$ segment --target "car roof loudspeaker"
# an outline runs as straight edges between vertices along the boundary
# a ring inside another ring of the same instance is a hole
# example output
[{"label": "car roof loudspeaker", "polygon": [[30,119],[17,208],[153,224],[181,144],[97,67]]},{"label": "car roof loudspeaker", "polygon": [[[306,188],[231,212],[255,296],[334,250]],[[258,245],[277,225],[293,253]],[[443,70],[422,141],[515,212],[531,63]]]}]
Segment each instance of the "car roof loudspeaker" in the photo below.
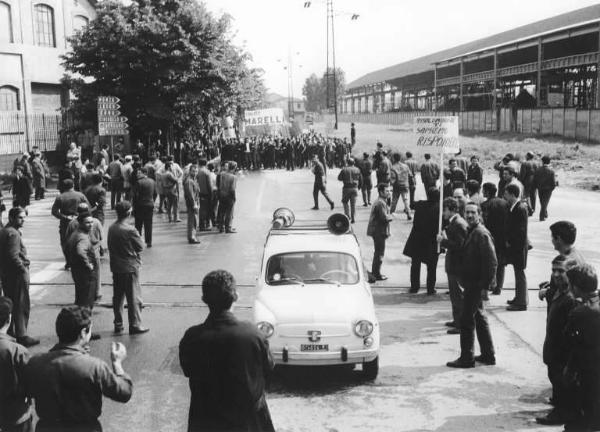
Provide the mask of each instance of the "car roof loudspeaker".
[{"label": "car roof loudspeaker", "polygon": [[295,216],[291,209],[283,207],[274,211],[272,221],[272,229],[280,229],[292,226],[295,221]]},{"label": "car roof loudspeaker", "polygon": [[335,213],[328,218],[327,223],[328,228],[331,233],[336,234],[344,234],[348,232],[350,228],[350,221],[346,215],[341,213]]}]

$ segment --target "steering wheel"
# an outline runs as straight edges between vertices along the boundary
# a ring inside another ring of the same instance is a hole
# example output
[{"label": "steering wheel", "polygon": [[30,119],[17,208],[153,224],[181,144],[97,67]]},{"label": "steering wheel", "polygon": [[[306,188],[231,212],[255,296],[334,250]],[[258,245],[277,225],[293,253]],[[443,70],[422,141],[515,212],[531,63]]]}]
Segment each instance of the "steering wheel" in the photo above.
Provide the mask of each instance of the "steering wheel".
[{"label": "steering wheel", "polygon": [[330,279],[326,276],[333,274],[337,274],[345,276],[345,280],[351,280],[355,275],[347,271],[339,269],[335,269],[326,272],[321,275],[320,278],[325,279]]}]

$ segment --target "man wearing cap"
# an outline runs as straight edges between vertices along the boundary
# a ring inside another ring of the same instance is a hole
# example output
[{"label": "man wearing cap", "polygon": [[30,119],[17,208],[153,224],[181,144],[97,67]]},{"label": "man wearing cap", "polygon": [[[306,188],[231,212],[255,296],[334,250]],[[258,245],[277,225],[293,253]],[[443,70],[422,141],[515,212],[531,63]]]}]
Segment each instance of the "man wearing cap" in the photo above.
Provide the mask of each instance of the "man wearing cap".
[{"label": "man wearing cap", "polygon": [[24,381],[25,366],[29,360],[29,351],[7,334],[11,322],[12,302],[8,297],[0,297],[0,430],[26,432],[32,430],[32,415],[31,402],[26,396]]},{"label": "man wearing cap", "polygon": [[337,179],[343,182],[342,197],[342,202],[346,216],[351,220],[351,223],[355,223],[355,213],[356,201],[358,194],[358,189],[362,187],[362,176],[360,170],[355,165],[354,159],[350,158],[347,160],[348,166],[341,169]]},{"label": "man wearing cap", "polygon": [[74,305],[63,308],[56,319],[55,327],[59,342],[49,352],[35,355],[30,360],[25,369],[27,394],[35,400],[35,407],[39,420],[36,426],[37,432],[56,432],[60,431],[87,432],[101,432],[102,427],[98,419],[102,411],[102,395],[117,402],[125,403],[130,400],[132,393],[132,379],[124,370],[122,363],[127,354],[125,346],[119,342],[113,342],[110,349],[111,367],[100,359],[89,355],[89,344],[92,334],[91,312],[89,308]]},{"label": "man wearing cap", "polygon": [[26,216],[25,210],[19,207],[13,207],[9,212],[9,223],[0,230],[0,279],[5,295],[11,299],[13,304],[12,321],[9,333],[16,338],[18,343],[27,347],[38,344],[39,340],[26,335],[29,320],[30,308],[29,285],[29,268],[30,262],[27,256],[27,252],[23,242],[21,232]]},{"label": "man wearing cap", "polygon": [[207,273],[202,282],[202,300],[208,305],[209,314],[204,323],[189,328],[185,333],[179,345],[179,361],[185,376],[189,378],[191,394],[188,422],[188,432],[213,431],[240,431],[275,432],[265,395],[266,381],[274,366],[267,339],[252,323],[239,321],[231,311],[233,303],[238,299],[234,277],[228,272],[221,269]]},{"label": "man wearing cap", "polygon": [[80,203],[86,203],[89,208],[89,203],[83,193],[73,190],[74,186],[73,180],[69,179],[65,179],[63,183],[65,191],[56,197],[55,201],[52,207],[51,214],[59,220],[59,231],[61,247],[65,258],[65,270],[69,269],[69,265],[68,254],[66,250],[66,243],[67,239],[66,234],[66,230],[71,220],[75,219],[77,215],[77,208]]},{"label": "man wearing cap", "polygon": [[136,334],[147,333],[149,329],[142,327],[141,316],[141,290],[139,282],[139,272],[141,265],[141,252],[143,248],[143,242],[137,230],[126,221],[131,215],[132,209],[129,201],[121,201],[116,205],[117,221],[110,226],[107,239],[110,258],[110,267],[113,274],[113,294],[114,330],[117,335],[124,331],[123,316],[125,298],[127,299],[128,307],[129,334]]}]

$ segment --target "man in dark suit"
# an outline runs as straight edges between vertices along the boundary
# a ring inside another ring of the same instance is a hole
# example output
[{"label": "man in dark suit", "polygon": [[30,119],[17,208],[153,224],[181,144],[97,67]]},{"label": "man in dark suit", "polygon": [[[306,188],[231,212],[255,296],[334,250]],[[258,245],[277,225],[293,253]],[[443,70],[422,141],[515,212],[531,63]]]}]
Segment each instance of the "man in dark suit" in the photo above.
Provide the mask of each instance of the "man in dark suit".
[{"label": "man in dark suit", "polygon": [[463,246],[466,239],[468,226],[466,222],[458,213],[459,209],[458,202],[453,198],[449,197],[444,199],[443,204],[443,217],[447,224],[446,229],[436,237],[442,248],[446,249],[445,260],[445,270],[447,274],[449,289],[453,320],[445,324],[452,328],[448,330],[448,334],[460,334],[460,320],[463,298],[462,290],[458,281],[461,270]]},{"label": "man in dark suit", "polygon": [[12,321],[8,332],[23,346],[28,347],[38,344],[39,340],[26,335],[29,320],[30,308],[29,285],[29,268],[30,262],[27,256],[27,252],[23,242],[21,232],[26,216],[25,210],[20,207],[14,207],[9,210],[9,222],[4,228],[0,229],[0,279],[4,293],[13,303]]},{"label": "man in dark suit", "polygon": [[384,255],[386,239],[390,236],[390,231],[389,224],[392,219],[387,202],[390,197],[390,187],[384,183],[378,184],[378,198],[373,204],[367,229],[367,235],[373,238],[374,244],[374,253],[372,265],[372,275],[377,280],[385,280],[388,278],[381,274],[381,267]]},{"label": "man in dark suit", "polygon": [[320,191],[329,204],[332,211],[334,207],[333,201],[330,198],[327,192],[326,187],[326,177],[325,170],[324,166],[316,154],[313,155],[312,164],[313,164],[312,171],[314,175],[313,197],[314,201],[314,206],[312,210],[319,210],[318,197]]},{"label": "man in dark suit", "polygon": [[536,202],[536,194],[535,173],[539,167],[539,163],[535,159],[533,153],[529,151],[526,155],[526,160],[521,164],[519,178],[524,187],[524,194],[523,199],[527,200],[533,213],[535,212]]},{"label": "man in dark suit", "polygon": [[505,236],[506,220],[509,209],[508,203],[502,198],[496,197],[497,189],[494,183],[488,182],[483,185],[483,193],[486,200],[481,204],[483,223],[492,235],[497,261],[497,268],[496,275],[491,287],[492,294],[497,295],[501,294],[504,282],[506,262],[506,241]]},{"label": "man in dark suit", "polygon": [[[488,321],[485,315],[482,299],[482,293],[487,291],[495,274],[497,264],[492,239],[490,233],[480,222],[480,207],[473,203],[468,203],[465,210],[466,220],[469,226],[468,235],[464,244],[463,253],[463,264],[461,268],[460,282],[464,289],[463,306],[460,327],[460,341],[461,353],[459,358],[447,363],[447,367],[460,368],[471,368],[475,366],[475,361],[488,365],[495,365],[496,361],[494,349]],[[474,346],[475,332],[479,343],[481,352],[480,356],[474,356]]]},{"label": "man in dark suit", "polygon": [[439,165],[431,160],[431,154],[424,154],[425,162],[422,164],[420,169],[421,179],[426,192],[427,193],[431,188],[436,186],[436,183],[440,176],[440,169]]},{"label": "man in dark suit", "polygon": [[526,206],[520,199],[520,189],[518,185],[514,184],[508,184],[505,189],[504,193],[504,197],[509,206],[509,210],[506,221],[505,235],[506,241],[506,260],[507,264],[512,264],[514,270],[515,280],[515,295],[514,299],[508,301],[509,305],[506,310],[513,311],[523,311],[527,309],[528,302],[527,283],[525,272],[527,263],[528,249],[528,214]]},{"label": "man in dark suit", "polygon": [[259,332],[251,323],[239,321],[231,311],[231,307],[238,297],[233,276],[224,270],[218,270],[207,273],[202,282],[202,300],[209,306],[209,314],[204,323],[192,327],[187,330],[179,345],[179,361],[185,376],[189,378],[191,394],[188,422],[188,432],[215,431],[242,431],[275,432],[265,396],[266,381],[274,366],[269,349],[267,337]]},{"label": "man in dark suit", "polygon": [[479,158],[476,156],[471,156],[471,163],[468,168],[467,173],[467,181],[472,180],[476,180],[481,186],[483,178],[483,170],[479,164]]},{"label": "man in dark suit", "polygon": [[154,202],[156,195],[156,185],[155,181],[147,176],[147,167],[142,167],[137,174],[137,180],[132,189],[132,195],[135,218],[135,226],[139,234],[142,235],[142,229],[144,229],[145,242],[147,247],[152,247],[153,214],[154,208]]},{"label": "man in dark suit", "polygon": [[538,191],[540,202],[540,210],[539,217],[540,221],[544,221],[548,217],[547,208],[553,191],[558,184],[554,170],[550,166],[550,156],[543,156],[542,161],[543,165],[536,170],[534,177],[534,181],[535,187]]},{"label": "man in dark suit", "polygon": [[432,295],[436,293],[435,287],[436,279],[436,271],[439,254],[438,253],[437,242],[439,211],[439,192],[437,188],[433,187],[428,190],[426,201],[419,201],[415,203],[414,223],[404,248],[403,254],[412,258],[410,274],[411,284],[410,293],[417,293],[420,288],[420,278],[421,264],[425,263],[427,267],[427,294]]},{"label": "man in dark suit", "polygon": [[363,206],[366,207],[371,205],[371,191],[373,187],[372,180],[372,163],[369,159],[369,154],[365,152],[363,154],[363,160],[356,164],[361,172],[362,180],[361,193],[362,191]]}]

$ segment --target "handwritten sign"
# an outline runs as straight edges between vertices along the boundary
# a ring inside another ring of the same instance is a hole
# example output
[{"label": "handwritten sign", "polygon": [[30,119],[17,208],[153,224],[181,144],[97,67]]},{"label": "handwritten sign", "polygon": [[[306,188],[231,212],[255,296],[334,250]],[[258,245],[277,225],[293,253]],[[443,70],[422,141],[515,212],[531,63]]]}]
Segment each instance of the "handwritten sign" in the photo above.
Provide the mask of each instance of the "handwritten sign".
[{"label": "handwritten sign", "polygon": [[454,153],[458,153],[460,149],[459,145],[458,116],[448,116],[446,117],[415,117],[414,122],[414,132],[416,136],[416,141],[417,147],[421,147],[432,152]]}]

